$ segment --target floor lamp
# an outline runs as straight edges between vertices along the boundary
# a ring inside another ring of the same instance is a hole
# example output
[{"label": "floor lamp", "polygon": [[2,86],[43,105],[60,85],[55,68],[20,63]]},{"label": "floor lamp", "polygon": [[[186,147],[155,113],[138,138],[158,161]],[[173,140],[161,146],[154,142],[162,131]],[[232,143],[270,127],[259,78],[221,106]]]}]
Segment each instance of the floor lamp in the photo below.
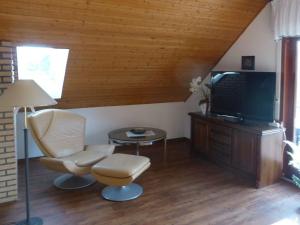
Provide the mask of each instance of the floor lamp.
[{"label": "floor lamp", "polygon": [[24,141],[25,163],[25,179],[26,201],[26,219],[17,223],[17,225],[42,225],[44,221],[40,218],[36,217],[30,217],[30,208],[29,185],[29,170],[28,147],[28,141],[27,112],[27,108],[39,106],[44,106],[53,105],[58,103],[53,99],[39,86],[32,80],[18,80],[7,88],[4,92],[0,97],[0,108],[7,108],[16,107],[24,109]]}]

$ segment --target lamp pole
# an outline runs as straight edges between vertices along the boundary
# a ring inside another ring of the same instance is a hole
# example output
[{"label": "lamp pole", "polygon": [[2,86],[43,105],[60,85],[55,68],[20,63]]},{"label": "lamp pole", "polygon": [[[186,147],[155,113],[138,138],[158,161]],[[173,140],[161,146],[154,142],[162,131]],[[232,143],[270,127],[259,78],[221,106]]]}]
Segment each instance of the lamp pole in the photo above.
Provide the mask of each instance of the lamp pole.
[{"label": "lamp pole", "polygon": [[24,167],[25,173],[25,192],[26,212],[26,219],[17,223],[17,225],[43,225],[43,221],[41,218],[37,217],[30,218],[30,204],[29,185],[29,163],[28,144],[28,134],[27,115],[27,108],[28,107],[24,106],[24,127],[23,131],[24,135],[24,141],[25,169]]},{"label": "lamp pole", "polygon": [[27,117],[27,107],[24,107],[24,143],[25,161],[25,180],[26,198],[26,220],[27,224],[30,224],[30,208],[29,185],[29,165],[28,146],[28,136]]}]

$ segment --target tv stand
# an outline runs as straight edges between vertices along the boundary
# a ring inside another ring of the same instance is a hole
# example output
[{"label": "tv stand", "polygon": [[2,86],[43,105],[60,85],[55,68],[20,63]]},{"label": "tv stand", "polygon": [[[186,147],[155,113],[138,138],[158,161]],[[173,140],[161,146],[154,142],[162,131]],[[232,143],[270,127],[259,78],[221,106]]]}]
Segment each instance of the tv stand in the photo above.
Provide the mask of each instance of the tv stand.
[{"label": "tv stand", "polygon": [[283,143],[283,132],[281,128],[274,127],[267,124],[257,123],[244,123],[234,123],[226,121],[217,116],[208,115],[208,116],[198,113],[188,113],[191,117],[191,152],[220,165],[225,168],[250,180],[257,188],[269,185],[274,183],[281,177],[282,173]]}]

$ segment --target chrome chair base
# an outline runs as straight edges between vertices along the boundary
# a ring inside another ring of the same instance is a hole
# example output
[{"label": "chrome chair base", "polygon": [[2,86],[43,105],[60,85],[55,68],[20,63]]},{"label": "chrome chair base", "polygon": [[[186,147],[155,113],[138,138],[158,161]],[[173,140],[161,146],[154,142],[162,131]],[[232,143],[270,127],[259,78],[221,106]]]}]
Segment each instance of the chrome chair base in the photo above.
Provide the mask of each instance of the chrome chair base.
[{"label": "chrome chair base", "polygon": [[60,189],[65,190],[74,190],[84,188],[89,186],[95,183],[96,181],[91,175],[77,176],[70,174],[65,174],[55,179],[54,184],[54,186]]},{"label": "chrome chair base", "polygon": [[29,223],[27,223],[27,220],[24,220],[16,223],[16,225],[43,225],[43,220],[41,218],[37,217],[33,217],[29,219]]},{"label": "chrome chair base", "polygon": [[130,184],[126,186],[111,186],[105,187],[102,191],[102,197],[107,200],[111,201],[115,201],[120,202],[131,200],[138,198],[143,192],[143,187],[137,184],[133,183]]}]

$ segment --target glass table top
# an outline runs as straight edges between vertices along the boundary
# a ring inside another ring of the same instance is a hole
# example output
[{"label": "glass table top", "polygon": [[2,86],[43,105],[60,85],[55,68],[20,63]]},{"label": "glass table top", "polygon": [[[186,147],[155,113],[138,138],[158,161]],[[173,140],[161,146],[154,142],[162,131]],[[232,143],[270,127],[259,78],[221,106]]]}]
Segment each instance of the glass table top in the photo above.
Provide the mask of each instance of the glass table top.
[{"label": "glass table top", "polygon": [[[118,141],[131,142],[150,142],[158,140],[165,139],[166,137],[166,132],[163,130],[157,128],[145,127],[126,127],[128,128],[123,128],[111,131],[108,135],[109,139]],[[155,134],[153,135],[147,136],[129,137],[127,136],[126,132],[138,128],[142,128],[146,130],[147,131],[151,131]]]}]

